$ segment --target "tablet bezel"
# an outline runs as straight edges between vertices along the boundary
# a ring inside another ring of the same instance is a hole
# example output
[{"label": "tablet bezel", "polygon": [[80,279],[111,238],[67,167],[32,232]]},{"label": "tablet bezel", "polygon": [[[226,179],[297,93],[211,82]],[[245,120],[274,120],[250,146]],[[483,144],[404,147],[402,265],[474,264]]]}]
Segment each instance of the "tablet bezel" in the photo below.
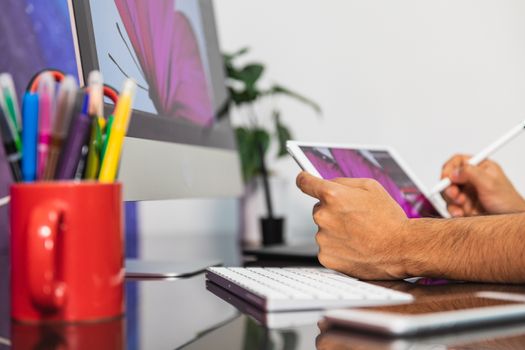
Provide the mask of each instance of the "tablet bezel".
[{"label": "tablet bezel", "polygon": [[379,145],[353,144],[326,143],[316,142],[287,141],[286,146],[288,151],[303,170],[317,177],[322,178],[322,177],[314,166],[306,156],[300,147],[314,147],[335,148],[355,150],[382,151],[388,152],[394,160],[431,204],[438,213],[444,218],[450,218],[450,215],[442,201],[435,196],[430,196],[428,191],[415,175],[408,165],[392,147]]}]

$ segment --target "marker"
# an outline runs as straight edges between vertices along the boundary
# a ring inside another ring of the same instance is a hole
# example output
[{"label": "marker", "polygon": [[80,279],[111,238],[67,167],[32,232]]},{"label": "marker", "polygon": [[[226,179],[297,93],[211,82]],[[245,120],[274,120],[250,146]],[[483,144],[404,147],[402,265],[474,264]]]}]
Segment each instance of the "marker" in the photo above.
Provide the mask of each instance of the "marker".
[{"label": "marker", "polygon": [[27,182],[32,182],[36,180],[37,150],[38,117],[38,107],[39,103],[38,94],[28,92],[24,95],[23,102],[22,129],[23,152],[22,153],[22,170],[23,180]]},{"label": "marker", "polygon": [[9,122],[9,117],[5,115],[2,109],[0,109],[0,133],[4,147],[5,152],[7,160],[10,166],[13,177],[13,180],[17,182],[22,181],[22,173],[20,167],[21,154],[16,147],[15,141],[16,135],[14,134]]},{"label": "marker", "polygon": [[74,117],[71,121],[67,137],[62,150],[60,153],[55,178],[61,180],[74,178],[81,158],[82,148],[87,142],[89,135],[91,120],[83,111],[84,110],[83,106],[87,104],[87,96],[84,91],[79,91],[76,97],[73,112]]},{"label": "marker", "polygon": [[12,78],[10,74],[6,73],[2,73],[0,76],[0,89],[2,93],[2,101],[1,105],[4,113],[8,118],[9,125],[15,137],[14,141],[16,148],[20,153],[22,149],[22,145],[20,135],[21,127],[21,121],[20,112],[17,101],[17,97]]},{"label": "marker", "polygon": [[89,142],[89,147],[84,178],[94,180],[98,178],[101,160],[102,135],[106,122],[103,116],[103,99],[104,95],[103,90],[103,81],[102,74],[96,70],[90,73],[88,80],[89,92],[89,114],[92,118],[91,134]]},{"label": "marker", "polygon": [[55,80],[51,73],[44,73],[41,77],[38,87],[39,103],[39,109],[38,107],[39,117],[38,146],[37,150],[38,154],[37,161],[37,179],[43,180],[46,167],[51,139],[51,133],[53,110],[53,106],[55,90]]},{"label": "marker", "polygon": [[66,76],[62,81],[58,90],[57,100],[54,119],[52,128],[52,132],[48,158],[44,175],[45,180],[50,180],[54,178],[59,157],[63,143],[67,135],[67,131],[73,116],[73,110],[78,87],[75,78],[72,76]]},{"label": "marker", "polygon": [[89,143],[89,148],[86,167],[84,178],[90,180],[96,180],[98,177],[100,169],[100,163],[103,143],[102,136],[105,126],[106,122],[104,118],[100,117],[92,118],[91,127],[91,133]]},{"label": "marker", "polygon": [[105,129],[106,132],[105,133],[103,136],[103,143],[101,153],[101,159],[104,159],[107,148],[109,138],[111,134],[111,129],[113,124],[114,118],[113,114],[112,116],[111,114],[108,118]]},{"label": "marker", "polygon": [[[525,121],[523,121],[517,125],[491,144],[474,156],[469,159],[467,163],[471,165],[476,166],[484,160],[486,159],[493,153],[513,139],[522,132],[525,128]],[[440,193],[452,184],[450,178],[444,178],[433,188],[431,192],[431,196],[433,196]]]},{"label": "marker", "polygon": [[103,100],[104,96],[103,89],[103,78],[102,74],[98,71],[92,71],[89,75],[88,79],[89,97],[88,115],[92,116],[103,117]]},{"label": "marker", "polygon": [[127,79],[124,84],[122,91],[115,109],[113,125],[112,126],[105,155],[103,159],[100,173],[99,180],[106,183],[114,181],[116,176],[125,135],[126,135],[131,114],[131,108],[132,102],[136,88],[136,84],[132,79]]}]

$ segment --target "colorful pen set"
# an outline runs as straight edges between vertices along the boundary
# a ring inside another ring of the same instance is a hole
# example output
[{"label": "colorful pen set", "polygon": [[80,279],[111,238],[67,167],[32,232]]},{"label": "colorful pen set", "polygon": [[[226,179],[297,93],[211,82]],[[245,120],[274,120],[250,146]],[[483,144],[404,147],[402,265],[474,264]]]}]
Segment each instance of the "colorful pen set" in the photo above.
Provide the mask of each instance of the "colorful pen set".
[{"label": "colorful pen set", "polygon": [[[98,180],[102,182],[113,182],[116,177],[125,134],[128,128],[136,85],[132,79],[126,80],[120,97],[112,88],[104,85],[101,73],[97,71],[90,72],[87,88],[79,88],[74,78],[55,71],[48,70],[41,73],[33,78],[22,100],[22,111],[20,112],[12,78],[9,74],[0,74],[0,135],[13,176],[13,180],[27,182],[57,180]],[[115,103],[115,112],[106,119],[104,115],[104,99],[105,95]]]}]

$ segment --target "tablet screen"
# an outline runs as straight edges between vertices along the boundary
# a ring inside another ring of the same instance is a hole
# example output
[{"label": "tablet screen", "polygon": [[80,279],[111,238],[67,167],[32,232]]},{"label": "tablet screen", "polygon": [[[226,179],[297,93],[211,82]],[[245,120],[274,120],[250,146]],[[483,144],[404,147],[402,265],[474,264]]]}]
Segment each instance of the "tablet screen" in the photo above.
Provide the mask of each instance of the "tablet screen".
[{"label": "tablet screen", "polygon": [[360,178],[372,178],[378,181],[403,209],[409,218],[432,217],[442,217],[439,213],[395,160],[387,150],[375,150],[353,149],[320,147],[300,146],[305,155],[323,178],[330,179],[341,177]]}]

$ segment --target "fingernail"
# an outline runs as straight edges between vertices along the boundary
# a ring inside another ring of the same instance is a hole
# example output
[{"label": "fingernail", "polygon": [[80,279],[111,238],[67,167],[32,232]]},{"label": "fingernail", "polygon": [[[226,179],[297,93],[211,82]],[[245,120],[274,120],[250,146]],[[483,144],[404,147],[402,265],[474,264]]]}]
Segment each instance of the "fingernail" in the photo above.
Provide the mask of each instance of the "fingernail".
[{"label": "fingernail", "polygon": [[297,176],[297,180],[296,183],[298,187],[301,187],[303,182],[304,182],[304,172],[302,172]]},{"label": "fingernail", "polygon": [[451,174],[451,178],[454,179],[458,177],[459,177],[459,176],[461,172],[461,168],[457,168],[456,170],[455,168]]},{"label": "fingernail", "polygon": [[462,215],[461,211],[455,210],[451,212],[451,215],[454,217],[458,217]]}]

